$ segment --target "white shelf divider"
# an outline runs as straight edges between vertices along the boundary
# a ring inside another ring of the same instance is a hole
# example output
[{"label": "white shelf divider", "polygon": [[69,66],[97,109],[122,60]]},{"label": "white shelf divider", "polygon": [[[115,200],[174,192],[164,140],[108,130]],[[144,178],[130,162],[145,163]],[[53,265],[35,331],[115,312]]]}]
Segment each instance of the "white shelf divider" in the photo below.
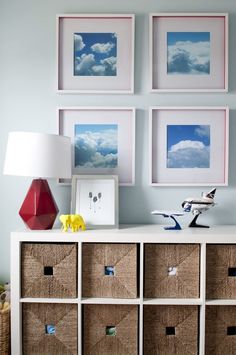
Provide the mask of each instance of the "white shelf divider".
[{"label": "white shelf divider", "polygon": [[140,275],[139,282],[140,282],[139,287],[139,295],[140,299],[139,312],[139,354],[142,355],[143,353],[143,336],[144,338],[143,329],[143,307],[144,287],[144,244],[142,241],[139,245],[140,256],[139,265],[140,269],[139,274]]},{"label": "white shelf divider", "polygon": [[82,244],[80,241],[78,244],[78,258],[77,262],[78,268],[78,310],[78,353],[81,354],[82,354],[83,329],[82,320],[82,311],[83,313],[81,300],[82,298]]},{"label": "white shelf divider", "polygon": [[200,311],[199,318],[200,322],[199,331],[199,353],[200,355],[204,355],[205,353],[205,305],[206,285],[206,245],[207,244],[203,243],[200,246],[200,297],[202,300],[202,304],[200,307]]}]

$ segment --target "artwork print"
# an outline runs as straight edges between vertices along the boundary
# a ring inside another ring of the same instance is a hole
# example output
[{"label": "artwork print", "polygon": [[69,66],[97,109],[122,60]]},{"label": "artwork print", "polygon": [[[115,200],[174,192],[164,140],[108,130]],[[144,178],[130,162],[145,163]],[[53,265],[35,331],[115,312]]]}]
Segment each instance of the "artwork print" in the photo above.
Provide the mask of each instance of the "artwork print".
[{"label": "artwork print", "polygon": [[74,33],[74,76],[117,76],[117,37],[116,33]]},{"label": "artwork print", "polygon": [[118,165],[118,124],[76,124],[74,131],[75,136],[74,139],[74,163],[76,168],[116,168]]},{"label": "artwork print", "polygon": [[166,164],[167,168],[210,168],[210,125],[167,125],[167,162]]},{"label": "artwork print", "polygon": [[189,75],[187,74],[196,75],[210,75],[210,32],[167,32],[167,75],[177,75],[182,74]]}]

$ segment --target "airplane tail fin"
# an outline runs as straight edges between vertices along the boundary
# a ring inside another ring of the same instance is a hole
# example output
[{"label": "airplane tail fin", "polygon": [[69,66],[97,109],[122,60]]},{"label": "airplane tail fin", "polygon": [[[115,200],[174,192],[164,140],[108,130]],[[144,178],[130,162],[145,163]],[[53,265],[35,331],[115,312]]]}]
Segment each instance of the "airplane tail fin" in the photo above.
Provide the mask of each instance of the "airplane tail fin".
[{"label": "airplane tail fin", "polygon": [[206,195],[206,197],[214,199],[214,197],[216,192],[216,188],[213,188],[213,189],[209,191]]}]

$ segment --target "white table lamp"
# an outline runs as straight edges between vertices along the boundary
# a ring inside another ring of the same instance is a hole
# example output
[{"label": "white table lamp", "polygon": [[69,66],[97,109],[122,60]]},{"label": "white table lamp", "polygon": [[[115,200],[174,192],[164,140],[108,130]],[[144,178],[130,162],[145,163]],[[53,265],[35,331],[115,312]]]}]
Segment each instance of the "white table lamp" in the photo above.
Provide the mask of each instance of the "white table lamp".
[{"label": "white table lamp", "polygon": [[58,213],[58,208],[52,195],[46,178],[71,178],[71,138],[58,135],[30,132],[9,132],[7,147],[3,173],[7,175],[11,175],[33,177],[37,177],[32,182],[24,201],[20,209],[19,214],[26,224],[31,229],[51,229]]}]

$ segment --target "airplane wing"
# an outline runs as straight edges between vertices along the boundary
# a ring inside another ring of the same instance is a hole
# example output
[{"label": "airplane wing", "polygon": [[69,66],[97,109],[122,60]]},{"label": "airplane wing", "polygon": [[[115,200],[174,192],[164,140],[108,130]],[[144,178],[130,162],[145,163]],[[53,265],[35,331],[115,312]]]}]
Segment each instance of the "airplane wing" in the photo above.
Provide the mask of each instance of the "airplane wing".
[{"label": "airplane wing", "polygon": [[164,217],[179,216],[185,215],[185,212],[184,211],[178,212],[180,211],[169,211],[159,210],[155,210],[151,212],[151,214],[156,215],[160,215]]}]

